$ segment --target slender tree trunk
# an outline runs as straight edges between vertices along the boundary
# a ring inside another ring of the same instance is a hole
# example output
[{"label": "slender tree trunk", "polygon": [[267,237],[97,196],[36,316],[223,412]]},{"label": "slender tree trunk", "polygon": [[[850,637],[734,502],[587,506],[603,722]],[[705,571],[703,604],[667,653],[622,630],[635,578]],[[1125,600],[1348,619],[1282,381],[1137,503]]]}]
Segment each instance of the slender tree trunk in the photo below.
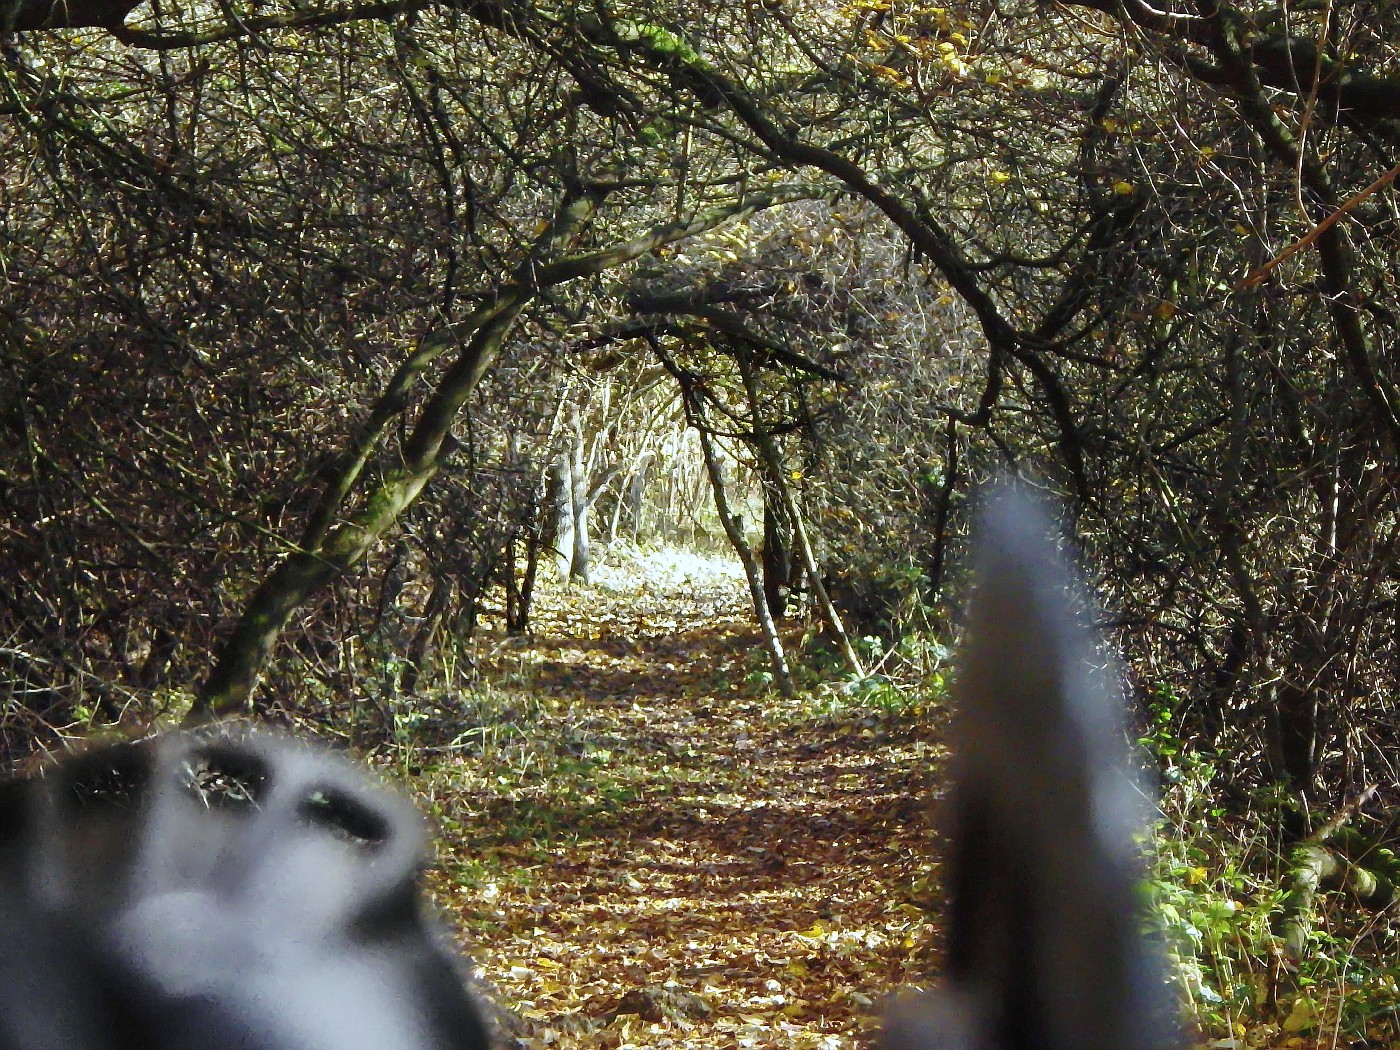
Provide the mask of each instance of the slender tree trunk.
[{"label": "slender tree trunk", "polygon": [[220,651],[217,662],[187,718],[195,724],[239,711],[248,705],[262,671],[292,613],[312,594],[358,563],[421,490],[436,469],[436,464],[421,473],[405,472],[387,477],[364,510],[331,534],[320,550],[295,550],[284,559],[255,592],[237,626]]},{"label": "slender tree trunk", "polygon": [[768,606],[757,561],[728,500],[721,466],[715,453],[711,435],[702,428],[697,427],[703,455],[713,494],[717,515],[729,541],[743,565],[753,605],[770,658],[776,682],[782,695],[789,700],[797,695],[780,637]]},{"label": "slender tree trunk", "polygon": [[620,525],[625,502],[623,493],[619,493],[618,497],[615,501],[609,519],[606,542],[609,547],[616,542]]},{"label": "slender tree trunk", "polygon": [[504,548],[502,585],[505,592],[505,618],[507,633],[511,633],[511,625],[517,622],[519,617],[520,592],[517,571],[516,537],[512,531],[507,533]]},{"label": "slender tree trunk", "polygon": [[551,464],[547,498],[547,510],[551,517],[550,535],[550,545],[559,578],[569,580],[575,550],[574,531],[572,465],[571,457],[565,452],[561,452]]},{"label": "slender tree trunk", "polygon": [[520,583],[515,616],[507,621],[507,633],[511,635],[519,635],[528,631],[534,586],[536,581],[541,549],[543,545],[540,529],[536,527],[527,534],[526,543],[526,562],[523,578]]},{"label": "slender tree trunk", "polygon": [[649,451],[642,454],[635,466],[627,487],[625,501],[630,522],[633,542],[640,541],[643,523],[644,501],[647,478],[655,459],[654,454]]},{"label": "slender tree trunk", "polygon": [[858,677],[865,677],[866,671],[854,649],[841,617],[822,580],[819,566],[801,515],[791,494],[781,477],[780,463],[775,471],[770,463],[770,471],[777,479],[777,484],[789,514],[797,547],[802,557],[809,584],[825,619],[837,638],[838,644],[849,666]]},{"label": "slender tree trunk", "polygon": [[791,525],[795,542],[802,559],[812,592],[824,617],[835,635],[846,661],[857,676],[864,677],[866,672],[851,643],[843,622],[822,581],[817,561],[800,512],[783,475],[781,456],[772,434],[762,426],[761,402],[753,369],[747,358],[741,354],[736,356],[745,385],[753,427],[753,441],[767,475],[767,485],[776,496]]},{"label": "slender tree trunk", "polygon": [[573,539],[573,554],[570,566],[570,578],[584,584],[591,583],[591,539],[589,533],[591,513],[587,500],[575,504]]},{"label": "slender tree trunk", "polygon": [[937,499],[934,526],[934,550],[929,572],[931,594],[940,595],[943,589],[948,541],[948,534],[952,503],[959,469],[956,419],[949,417],[946,431],[947,451],[945,457],[943,480]]},{"label": "slender tree trunk", "polygon": [[792,585],[792,561],[790,548],[780,511],[776,505],[768,486],[764,486],[762,567],[765,598],[771,614],[776,621],[785,615]]},{"label": "slender tree trunk", "polygon": [[452,588],[447,578],[438,573],[424,611],[423,619],[408,648],[400,675],[399,688],[400,695],[410,695],[416,691],[425,665],[432,650],[432,642],[439,630],[448,608]]},{"label": "slender tree trunk", "polygon": [[[1319,707],[1316,684],[1310,681],[1285,677],[1274,689],[1275,706],[1272,721],[1272,741],[1271,754],[1276,774],[1294,793],[1307,798],[1315,787],[1319,737]],[[1310,656],[1316,661],[1316,653],[1307,653],[1305,657]],[[1300,654],[1295,650],[1295,658]]]},{"label": "slender tree trunk", "polygon": [[156,624],[148,654],[139,671],[138,680],[141,686],[148,689],[157,687],[166,680],[169,667],[179,649],[181,642],[180,637],[163,624]]},{"label": "slender tree trunk", "polygon": [[571,456],[569,484],[567,491],[572,525],[572,546],[568,578],[586,584],[590,582],[591,566],[590,534],[589,465],[581,409],[575,404],[570,410]]}]

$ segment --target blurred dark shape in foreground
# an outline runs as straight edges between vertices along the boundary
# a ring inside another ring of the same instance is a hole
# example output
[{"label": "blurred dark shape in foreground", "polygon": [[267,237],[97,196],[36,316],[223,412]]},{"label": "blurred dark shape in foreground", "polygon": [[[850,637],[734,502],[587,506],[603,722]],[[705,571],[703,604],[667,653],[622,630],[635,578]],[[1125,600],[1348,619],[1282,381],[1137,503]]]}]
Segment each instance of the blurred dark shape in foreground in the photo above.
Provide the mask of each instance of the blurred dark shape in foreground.
[{"label": "blurred dark shape in foreground", "polygon": [[1046,515],[1023,490],[1007,486],[990,491],[975,535],[973,595],[956,686],[951,794],[944,816],[950,841],[948,954],[943,984],[937,991],[900,1002],[887,1021],[885,1050],[1164,1050],[1178,1043],[1174,1014],[1159,953],[1143,932],[1145,919],[1137,888],[1143,873],[1138,844],[1145,800],[1132,775],[1123,727],[1123,701],[1113,661],[1080,616],[1090,605],[1050,538],[1054,531]]},{"label": "blurred dark shape in foreground", "polygon": [[[421,820],[406,801],[326,751],[267,734],[192,733],[92,750],[33,780],[0,787],[0,1050],[481,1050],[489,1045],[462,967],[423,908],[419,886],[425,848]],[[1140,799],[1127,770],[1120,696],[1095,637],[1075,616],[1069,573],[1047,538],[1050,527],[1026,496],[1004,489],[989,499],[979,534],[969,640],[959,672],[951,820],[950,947],[944,987],[897,1006],[884,1033],[886,1050],[1161,1050],[1174,1044],[1174,1030],[1158,960],[1143,936],[1135,892]]]},{"label": "blurred dark shape in foreground", "polygon": [[422,908],[418,884],[424,861],[423,821],[406,800],[377,786],[365,772],[325,750],[267,734],[181,733],[146,742],[94,749],[32,780],[0,787],[0,1050],[484,1050],[489,1044],[457,958]]}]

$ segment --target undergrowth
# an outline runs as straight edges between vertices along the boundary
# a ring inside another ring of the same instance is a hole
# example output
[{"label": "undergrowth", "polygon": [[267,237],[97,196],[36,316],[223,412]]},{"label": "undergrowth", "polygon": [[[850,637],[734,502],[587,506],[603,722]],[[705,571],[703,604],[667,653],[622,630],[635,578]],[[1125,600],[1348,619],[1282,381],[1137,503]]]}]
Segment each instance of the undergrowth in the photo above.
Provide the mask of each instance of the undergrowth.
[{"label": "undergrowth", "polygon": [[[820,737],[834,747],[844,738],[878,738],[902,724],[942,725],[951,675],[946,647],[928,637],[911,636],[887,647],[872,637],[859,640],[868,673],[857,677],[810,638],[800,650],[802,697],[784,702],[772,692],[761,654],[752,648],[705,680],[702,699],[700,675],[691,677],[668,726],[655,724],[655,715],[606,697],[600,707],[552,697],[521,660],[516,679],[433,704],[387,702],[393,738],[380,748],[381,757],[415,780],[451,844],[441,874],[462,894],[469,928],[478,912],[499,923],[501,913],[482,911],[483,888],[533,899],[530,880],[545,878],[542,861],[564,850],[610,842],[642,812],[685,800],[688,808],[739,806],[745,764],[707,755],[706,718],[730,719],[735,711],[794,739]],[[1158,816],[1146,843],[1151,860],[1145,888],[1151,923],[1161,935],[1188,1032],[1200,1050],[1311,1050],[1400,1046],[1400,970],[1394,909],[1371,913],[1341,893],[1319,893],[1305,919],[1308,940],[1301,951],[1287,951],[1277,929],[1291,871],[1283,835],[1285,798],[1263,790],[1223,805],[1229,760],[1186,749],[1173,737],[1169,702],[1149,711],[1149,728],[1138,742],[1161,778]],[[910,897],[937,901],[938,887],[920,882]]]},{"label": "undergrowth", "polygon": [[1319,895],[1309,922],[1309,939],[1301,953],[1289,953],[1276,931],[1290,875],[1287,850],[1282,846],[1283,802],[1276,793],[1258,792],[1241,811],[1220,805],[1221,774],[1211,757],[1187,752],[1173,739],[1161,712],[1155,729],[1141,741],[1161,769],[1163,786],[1148,888],[1153,914],[1164,935],[1172,977],[1178,985],[1187,1027],[1194,1031],[1197,1046],[1221,1050],[1395,1047],[1400,1044],[1400,965],[1397,961],[1397,924],[1393,909],[1373,915],[1340,893]]}]

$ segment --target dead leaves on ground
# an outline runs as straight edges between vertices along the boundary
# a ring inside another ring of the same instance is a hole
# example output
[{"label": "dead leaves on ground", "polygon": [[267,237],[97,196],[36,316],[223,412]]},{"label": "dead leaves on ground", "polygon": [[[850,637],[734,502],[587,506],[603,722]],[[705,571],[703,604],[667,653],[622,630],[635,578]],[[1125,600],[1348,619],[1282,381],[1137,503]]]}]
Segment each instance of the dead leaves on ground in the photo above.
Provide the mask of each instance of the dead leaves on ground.
[{"label": "dead leaves on ground", "polygon": [[[652,604],[644,612],[652,626],[671,619],[677,627],[649,634],[625,619],[638,614],[615,581],[583,632],[554,631],[534,645],[510,647],[511,673],[530,667],[524,686],[551,697],[520,741],[491,754],[457,758],[428,772],[429,791],[450,835],[433,889],[467,934],[474,955],[506,1005],[526,1019],[532,1046],[839,1049],[868,1045],[880,999],[919,977],[930,959],[933,930],[925,907],[936,852],[923,805],[941,752],[929,719],[849,708],[824,711],[758,694],[750,683],[756,639],[743,620],[742,584],[732,573],[700,579],[693,565],[681,578],[663,573],[633,586]],[[597,590],[571,592],[565,605],[597,600]]]}]

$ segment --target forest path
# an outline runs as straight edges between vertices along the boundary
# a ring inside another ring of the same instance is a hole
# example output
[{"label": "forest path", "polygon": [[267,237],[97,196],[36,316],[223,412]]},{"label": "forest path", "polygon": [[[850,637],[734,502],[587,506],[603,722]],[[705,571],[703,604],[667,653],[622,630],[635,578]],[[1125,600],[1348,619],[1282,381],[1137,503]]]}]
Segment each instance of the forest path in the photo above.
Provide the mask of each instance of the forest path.
[{"label": "forest path", "polygon": [[924,806],[938,762],[937,711],[880,709],[824,686],[793,702],[781,701],[754,671],[765,666],[736,566],[722,559],[648,557],[599,573],[592,587],[546,593],[533,640],[499,640],[482,657],[484,678],[498,683],[480,710],[482,749],[456,753],[420,773],[447,838],[434,890],[470,938],[472,952],[506,1005],[530,1022],[529,1045],[566,1047],[847,1048],[868,1045],[880,999],[916,978],[929,961],[933,932],[926,909],[934,848]]}]

